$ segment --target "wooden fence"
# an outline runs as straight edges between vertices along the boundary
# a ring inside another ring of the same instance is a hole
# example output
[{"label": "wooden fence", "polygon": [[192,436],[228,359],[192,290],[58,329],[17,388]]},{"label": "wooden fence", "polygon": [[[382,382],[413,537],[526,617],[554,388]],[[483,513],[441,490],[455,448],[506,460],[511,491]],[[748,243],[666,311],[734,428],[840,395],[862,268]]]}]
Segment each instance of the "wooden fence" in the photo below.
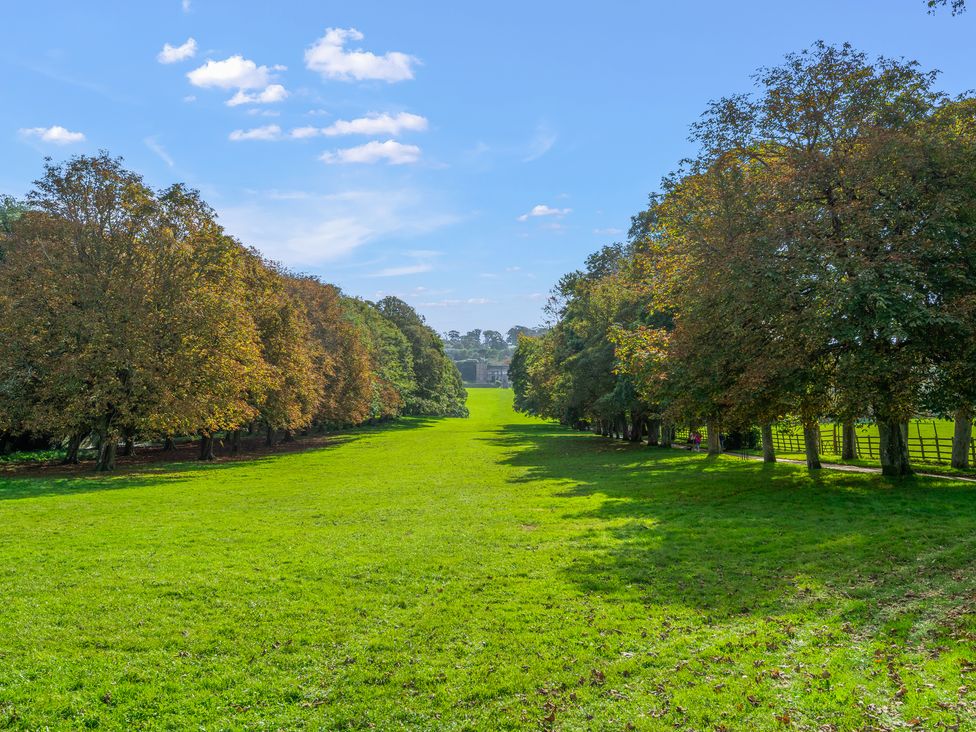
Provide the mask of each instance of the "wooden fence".
[{"label": "wooden fence", "polygon": [[[919,422],[915,422],[910,425],[908,439],[909,456],[913,460],[925,463],[940,463],[947,464],[951,461],[952,445],[952,438],[938,435],[937,429],[932,436],[922,436]],[[779,453],[805,453],[802,431],[798,429],[792,432],[775,430],[773,434],[774,449]],[[820,455],[842,455],[842,428],[838,425],[821,425],[820,436]],[[880,459],[880,438],[876,435],[860,434],[855,430],[858,458],[872,460]],[[976,465],[976,440],[971,440],[969,446],[971,462]]]},{"label": "wooden fence", "polygon": [[[922,436],[920,421],[914,421],[909,428],[908,443],[909,455],[912,460],[924,463],[950,464],[953,438],[939,435],[937,429],[933,424],[933,436]],[[773,445],[776,453],[804,453],[805,449],[802,429],[796,428],[791,431],[773,428]],[[842,452],[842,429],[840,425],[820,425],[820,454],[841,456]],[[860,434],[855,430],[858,458],[868,460],[880,460],[880,438],[876,435]],[[680,444],[689,442],[690,431],[687,427],[676,430],[675,441]],[[972,439],[969,447],[971,464],[976,465],[976,439]],[[703,426],[698,429],[704,443],[707,438],[707,429]]]}]

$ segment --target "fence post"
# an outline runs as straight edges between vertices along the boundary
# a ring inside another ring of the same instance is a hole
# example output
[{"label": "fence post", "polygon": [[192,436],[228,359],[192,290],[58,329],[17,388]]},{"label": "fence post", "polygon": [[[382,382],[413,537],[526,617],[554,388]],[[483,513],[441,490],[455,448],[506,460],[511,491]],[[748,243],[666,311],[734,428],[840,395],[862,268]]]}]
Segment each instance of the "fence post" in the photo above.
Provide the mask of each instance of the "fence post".
[{"label": "fence post", "polygon": [[933,420],[932,422],[934,431],[937,460],[938,463],[942,463],[940,445],[940,441],[937,423]]},{"label": "fence post", "polygon": [[916,425],[920,446],[921,456],[921,460],[923,463],[926,462],[924,443],[920,427],[920,421],[916,421]]}]

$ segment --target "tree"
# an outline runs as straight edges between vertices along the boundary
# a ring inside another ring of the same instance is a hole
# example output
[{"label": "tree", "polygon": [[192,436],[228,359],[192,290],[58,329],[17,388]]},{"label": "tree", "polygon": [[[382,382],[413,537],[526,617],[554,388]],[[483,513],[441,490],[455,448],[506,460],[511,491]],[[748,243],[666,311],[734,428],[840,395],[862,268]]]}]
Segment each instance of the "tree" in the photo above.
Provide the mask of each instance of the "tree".
[{"label": "tree", "polygon": [[[267,370],[266,389],[254,399],[253,405],[266,429],[268,444],[273,444],[277,432],[283,430],[289,439],[291,431],[310,425],[322,398],[325,376],[320,367],[323,357],[321,346],[313,337],[312,328],[302,303],[287,291],[287,275],[266,262],[255,252],[248,252],[246,275],[247,288],[250,294],[249,305],[258,332],[261,356]],[[209,435],[204,434],[204,446]]]},{"label": "tree", "polygon": [[820,293],[813,299],[825,309],[805,308],[817,320],[829,347],[824,353],[834,361],[835,389],[843,413],[868,409],[877,420],[882,437],[882,467],[886,474],[901,475],[910,472],[903,424],[916,408],[924,372],[925,330],[940,317],[923,295],[926,241],[915,236],[920,222],[918,200],[926,183],[910,167],[919,165],[916,126],[929,117],[943,98],[932,90],[934,74],[919,71],[915,63],[879,59],[873,62],[849,46],[835,47],[819,43],[805,53],[789,55],[783,65],[758,72],[759,96],[727,98],[713,104],[695,133],[707,151],[748,150],[763,164],[775,159],[785,172],[776,195],[782,203],[782,239],[794,271],[792,291]]},{"label": "tree", "polygon": [[966,0],[926,0],[927,7],[929,8],[929,13],[933,13],[940,7],[950,7],[952,14],[955,15],[959,14],[965,11],[966,7]]},{"label": "tree", "polygon": [[19,375],[2,390],[16,399],[17,428],[71,439],[94,431],[100,450],[98,470],[113,468],[119,436],[204,428],[205,421],[228,423],[251,415],[247,400],[260,378],[260,364],[236,266],[238,248],[228,245],[197,195],[178,186],[156,195],[118,160],[103,153],[93,157],[79,156],[59,166],[49,162],[27,198],[25,212],[13,225],[0,271],[0,341],[0,363]]},{"label": "tree", "polygon": [[381,314],[394,323],[411,344],[414,378],[417,387],[408,399],[405,411],[409,414],[418,414],[452,416],[467,416],[467,409],[464,403],[466,398],[460,375],[454,363],[445,355],[442,342],[437,335],[410,306],[398,298],[390,296],[380,301],[377,306]]},{"label": "tree", "polygon": [[482,334],[484,345],[491,351],[507,351],[507,344],[505,339],[498,331],[490,330],[485,330]]}]

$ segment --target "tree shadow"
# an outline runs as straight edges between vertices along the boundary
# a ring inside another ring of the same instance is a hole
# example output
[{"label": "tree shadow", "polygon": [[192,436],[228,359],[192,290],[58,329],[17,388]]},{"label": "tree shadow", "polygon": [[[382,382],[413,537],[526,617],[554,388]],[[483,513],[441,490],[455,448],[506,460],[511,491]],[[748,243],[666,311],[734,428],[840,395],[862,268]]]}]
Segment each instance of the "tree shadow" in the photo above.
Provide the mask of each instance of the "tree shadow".
[{"label": "tree shadow", "polygon": [[199,450],[195,442],[182,444],[174,451],[164,452],[159,446],[140,448],[133,458],[119,457],[116,471],[109,473],[94,473],[94,460],[85,461],[78,465],[37,464],[4,474],[0,471],[0,501],[34,497],[71,495],[91,492],[185,483],[201,472],[223,470],[247,463],[253,465],[268,465],[292,454],[333,449],[359,440],[368,435],[383,432],[398,432],[428,427],[435,423],[436,419],[424,417],[404,417],[395,421],[360,426],[350,430],[322,435],[300,436],[290,442],[280,442],[270,447],[261,446],[257,437],[240,454],[232,455],[228,445],[218,445],[215,450],[217,459],[212,462],[202,462],[195,458]]},{"label": "tree shadow", "polygon": [[634,593],[648,602],[677,605],[718,618],[775,615],[810,606],[833,607],[837,597],[849,598],[845,619],[856,624],[875,623],[899,613],[949,613],[968,605],[976,585],[973,569],[976,546],[976,489],[969,485],[925,478],[889,480],[876,475],[824,471],[811,474],[804,467],[701,455],[625,443],[585,433],[572,433],[551,424],[518,424],[501,427],[489,442],[506,450],[504,463],[520,469],[519,482],[547,480],[562,486],[555,497],[564,502],[563,518],[586,527],[567,573],[584,591],[599,593]]}]

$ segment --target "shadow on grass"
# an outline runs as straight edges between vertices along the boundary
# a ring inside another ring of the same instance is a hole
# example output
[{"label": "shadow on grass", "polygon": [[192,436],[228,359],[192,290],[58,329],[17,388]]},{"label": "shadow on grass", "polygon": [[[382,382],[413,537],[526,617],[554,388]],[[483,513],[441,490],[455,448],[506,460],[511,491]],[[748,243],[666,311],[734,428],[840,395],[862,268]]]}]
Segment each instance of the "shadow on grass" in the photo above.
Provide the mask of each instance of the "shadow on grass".
[{"label": "shadow on grass", "polygon": [[838,598],[844,598],[844,619],[859,625],[892,622],[898,614],[947,616],[970,611],[976,584],[976,487],[924,478],[892,481],[873,475],[830,472],[811,474],[802,466],[778,465],[634,445],[582,433],[572,433],[550,424],[504,425],[489,442],[506,450],[505,463],[520,468],[519,482],[549,480],[565,486],[555,496],[566,503],[563,519],[582,521],[585,529],[568,573],[584,590],[600,593],[636,593],[649,603],[678,604],[718,618],[749,614],[761,617],[804,607],[836,612]]},{"label": "shadow on grass", "polygon": [[437,419],[422,417],[404,417],[396,421],[362,426],[346,431],[314,436],[298,437],[295,441],[268,447],[259,444],[259,437],[241,453],[233,456],[229,454],[229,448],[216,448],[217,461],[204,463],[195,459],[197,444],[185,443],[175,452],[162,452],[159,447],[139,449],[135,459],[119,458],[118,469],[111,473],[94,473],[94,461],[85,462],[78,466],[38,465],[6,475],[0,472],[0,501],[34,497],[81,494],[90,492],[184,483],[198,473],[238,467],[243,464],[266,465],[296,453],[331,449],[350,444],[368,435],[383,432],[398,432],[428,427],[435,423]]}]

